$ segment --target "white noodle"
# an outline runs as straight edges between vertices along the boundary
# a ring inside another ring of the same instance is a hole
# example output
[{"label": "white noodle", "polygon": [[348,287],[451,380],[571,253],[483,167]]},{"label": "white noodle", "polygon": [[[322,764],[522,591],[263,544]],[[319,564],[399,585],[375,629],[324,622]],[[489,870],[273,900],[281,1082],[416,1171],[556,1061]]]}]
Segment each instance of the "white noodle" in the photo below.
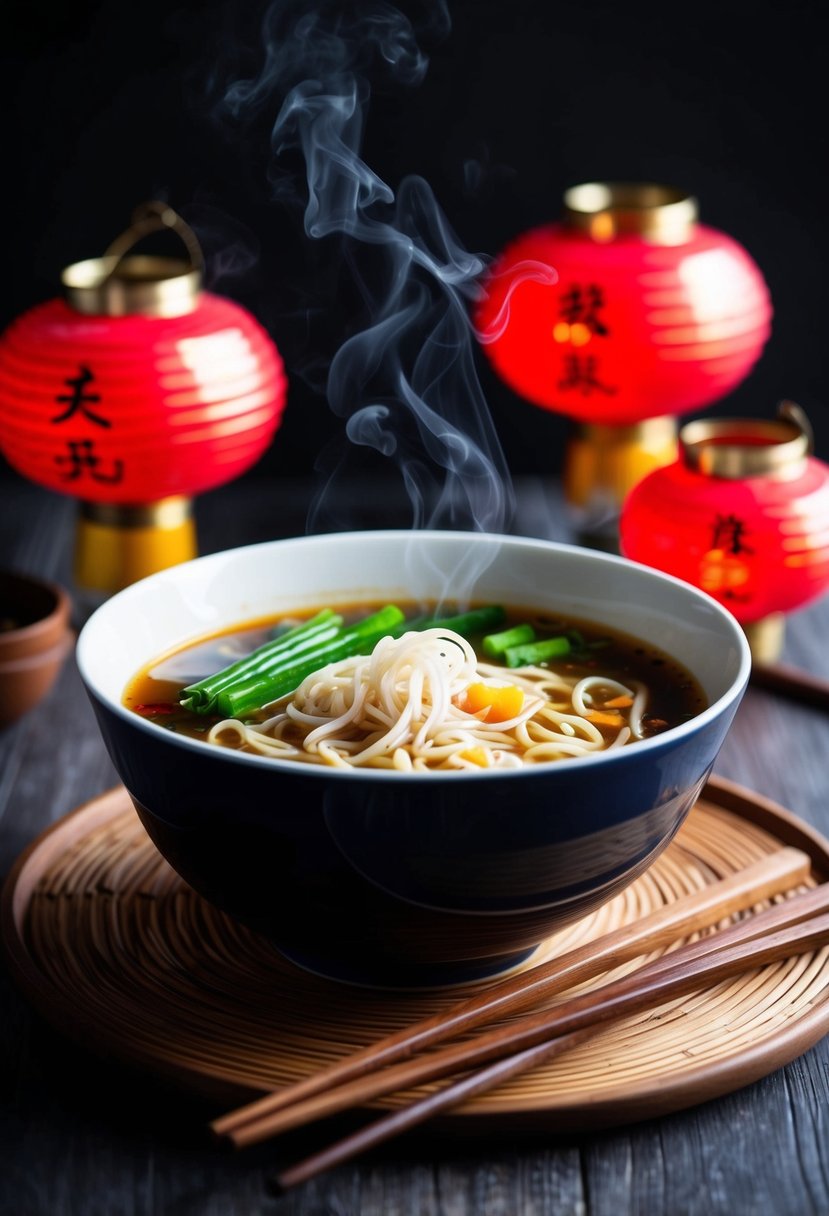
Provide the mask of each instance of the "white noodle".
[{"label": "white noodle", "polygon": [[[598,675],[593,675],[579,680],[572,690],[572,704],[578,714],[587,714],[593,706],[593,699],[596,691],[600,690],[609,695],[604,699],[611,699],[617,696],[628,696],[633,697],[633,690],[614,680]],[[585,698],[589,699],[589,704],[586,703]]]},{"label": "white noodle", "polygon": [[[510,670],[477,661],[471,644],[454,632],[435,628],[382,639],[369,656],[357,656],[327,666],[307,677],[294,693],[273,705],[274,712],[262,723],[247,724],[231,719],[217,723],[208,734],[209,741],[281,759],[297,759],[340,768],[368,766],[401,771],[507,769],[624,746],[631,738],[641,738],[647,690],[639,684],[635,691],[616,681],[596,674],[577,681],[539,666]],[[489,722],[463,708],[468,686],[478,682],[497,687],[517,686],[524,694],[520,712],[508,720]],[[627,722],[621,712],[615,736],[607,726],[604,734],[590,718],[591,712],[619,695],[634,698]]]},{"label": "white noodle", "polygon": [[642,717],[647,704],[648,694],[646,686],[638,682],[633,705],[630,710],[629,717],[629,726],[631,733],[634,738],[641,739],[644,737],[642,722]]}]

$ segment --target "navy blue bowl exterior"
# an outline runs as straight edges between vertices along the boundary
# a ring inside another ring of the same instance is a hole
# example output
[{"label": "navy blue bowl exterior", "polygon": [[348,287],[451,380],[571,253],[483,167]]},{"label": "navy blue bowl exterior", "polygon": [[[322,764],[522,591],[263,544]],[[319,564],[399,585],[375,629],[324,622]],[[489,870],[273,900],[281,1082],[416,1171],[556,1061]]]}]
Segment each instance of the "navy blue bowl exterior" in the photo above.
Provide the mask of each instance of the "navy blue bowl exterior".
[{"label": "navy blue bowl exterior", "polygon": [[529,953],[547,935],[590,912],[640,874],[671,839],[699,795],[738,705],[680,740],[671,732],[655,746],[625,748],[609,764],[585,765],[564,761],[517,774],[465,778],[372,774],[370,779],[282,763],[277,782],[271,765],[234,763],[218,749],[181,747],[164,729],[139,729],[92,695],[95,712],[113,761],[152,840],[180,875],[205,898],[267,936],[289,957],[324,974],[356,982],[404,986],[459,982],[499,971]]}]

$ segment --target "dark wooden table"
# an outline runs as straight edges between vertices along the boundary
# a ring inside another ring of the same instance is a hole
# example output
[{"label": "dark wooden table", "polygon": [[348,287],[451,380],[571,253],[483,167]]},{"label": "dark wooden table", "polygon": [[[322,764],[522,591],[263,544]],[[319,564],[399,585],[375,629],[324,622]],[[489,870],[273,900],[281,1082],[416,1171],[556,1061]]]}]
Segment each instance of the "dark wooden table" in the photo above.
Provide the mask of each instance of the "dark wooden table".
[{"label": "dark wooden table", "polygon": [[[0,1212],[12,1216],[96,1216],[292,1214],[399,1216],[577,1216],[704,1216],[772,1213],[777,1216],[829,1213],[829,1038],[787,1067],[739,1092],[677,1115],[590,1135],[455,1144],[422,1135],[335,1171],[285,1197],[274,1196],[269,1181],[281,1151],[273,1145],[235,1156],[208,1143],[203,1128],[212,1108],[112,1062],[91,1057],[34,1015],[3,971],[1,1014]],[[22,848],[47,825],[116,782],[73,663],[69,661],[49,698],[23,720],[0,733],[0,871],[5,874]],[[766,794],[829,835],[829,713],[750,688],[717,764],[716,772]],[[0,483],[0,565],[70,583],[74,505],[6,473]],[[198,517],[203,552],[304,532],[310,487],[255,475],[199,500]],[[789,619],[785,660],[829,677],[829,599]],[[570,539],[557,486],[534,479],[519,484],[516,533]],[[370,481],[357,486],[336,517],[340,527],[408,526],[408,511]]]}]

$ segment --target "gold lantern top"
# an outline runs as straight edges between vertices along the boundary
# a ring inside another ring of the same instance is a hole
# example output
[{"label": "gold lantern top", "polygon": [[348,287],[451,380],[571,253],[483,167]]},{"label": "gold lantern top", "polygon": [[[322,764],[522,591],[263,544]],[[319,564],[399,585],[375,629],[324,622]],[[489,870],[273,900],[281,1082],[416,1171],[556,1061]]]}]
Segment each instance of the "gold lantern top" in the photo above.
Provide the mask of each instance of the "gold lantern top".
[{"label": "gold lantern top", "polygon": [[[201,248],[193,231],[171,207],[161,202],[146,202],[135,210],[130,226],[110,244],[103,256],[74,263],[64,269],[61,276],[65,300],[75,310],[86,315],[171,317],[185,315],[195,308],[202,288],[204,261]],[[180,237],[187,255],[181,258],[129,253],[134,245],[145,237],[164,230],[170,231]]]}]

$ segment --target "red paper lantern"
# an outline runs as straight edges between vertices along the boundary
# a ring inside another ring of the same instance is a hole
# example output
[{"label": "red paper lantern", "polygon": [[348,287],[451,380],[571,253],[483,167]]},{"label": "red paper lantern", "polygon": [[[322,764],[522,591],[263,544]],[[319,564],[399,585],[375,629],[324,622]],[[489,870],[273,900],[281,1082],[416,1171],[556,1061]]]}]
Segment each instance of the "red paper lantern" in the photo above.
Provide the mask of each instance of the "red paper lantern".
[{"label": "red paper lantern", "polygon": [[[189,497],[239,476],[265,452],[281,420],[287,384],[279,353],[263,328],[239,304],[201,289],[202,255],[191,229],[165,204],[148,204],[138,211],[134,225],[102,257],[68,267],[62,275],[66,297],[41,304],[14,321],[0,340],[0,445],[10,464],[28,478],[51,489],[77,497],[83,502],[76,567],[80,584],[107,591],[196,553]],[[174,230],[187,245],[188,259],[125,255],[137,240],[164,227]]]},{"label": "red paper lantern", "polygon": [[809,454],[810,434],[802,412],[787,404],[777,420],[731,419],[696,421],[680,430],[680,460],[655,471],[634,487],[623,506],[620,523],[621,548],[626,556],[681,578],[705,590],[724,605],[745,626],[757,658],[775,658],[782,645],[783,614],[808,603],[829,588],[829,467]]},{"label": "red paper lantern", "polygon": [[696,200],[670,188],[654,185],[588,183],[566,191],[563,221],[534,229],[514,240],[492,264],[475,317],[484,348],[498,374],[518,393],[540,407],[561,413],[589,428],[585,437],[593,450],[571,452],[577,467],[566,469],[568,499],[586,506],[594,486],[620,503],[630,485],[648,469],[675,459],[675,426],[670,436],[647,425],[647,421],[705,406],[732,390],[752,369],[770,332],[770,296],[757,266],[738,243],[720,231],[698,224]]}]

